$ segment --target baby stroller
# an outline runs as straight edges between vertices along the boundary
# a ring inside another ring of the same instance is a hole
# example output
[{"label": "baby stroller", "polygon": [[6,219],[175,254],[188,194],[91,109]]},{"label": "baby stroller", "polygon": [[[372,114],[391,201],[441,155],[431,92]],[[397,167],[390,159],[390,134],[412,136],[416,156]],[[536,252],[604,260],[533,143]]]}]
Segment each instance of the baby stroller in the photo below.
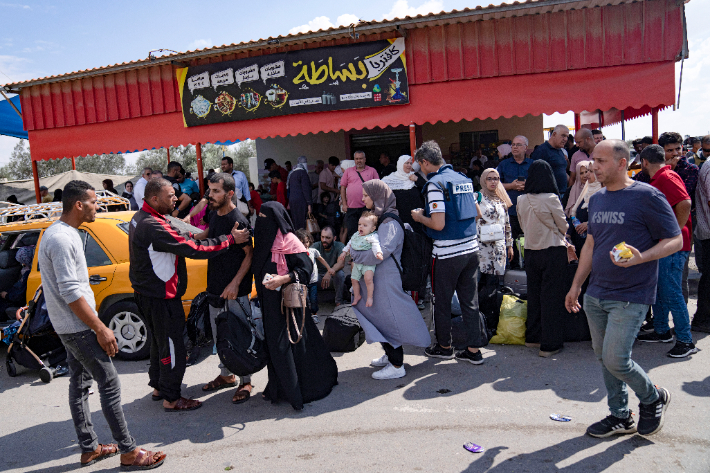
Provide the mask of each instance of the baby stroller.
[{"label": "baby stroller", "polygon": [[6,366],[9,376],[14,377],[17,373],[14,362],[32,370],[40,370],[40,379],[47,384],[55,377],[62,376],[69,371],[66,363],[67,353],[59,337],[54,330],[49,318],[41,285],[27,307],[20,309],[24,314],[23,319],[9,344],[6,360]]}]

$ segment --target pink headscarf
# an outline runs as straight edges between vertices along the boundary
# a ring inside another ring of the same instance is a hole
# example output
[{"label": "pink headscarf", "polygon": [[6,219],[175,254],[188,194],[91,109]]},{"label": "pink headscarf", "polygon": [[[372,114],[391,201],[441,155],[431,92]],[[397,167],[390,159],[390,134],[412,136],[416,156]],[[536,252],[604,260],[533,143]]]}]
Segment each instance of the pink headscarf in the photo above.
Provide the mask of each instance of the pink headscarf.
[{"label": "pink headscarf", "polygon": [[271,248],[272,256],[271,261],[277,264],[277,275],[287,275],[289,271],[285,257],[286,254],[307,253],[307,249],[293,233],[288,232],[284,238],[284,236],[279,228]]}]

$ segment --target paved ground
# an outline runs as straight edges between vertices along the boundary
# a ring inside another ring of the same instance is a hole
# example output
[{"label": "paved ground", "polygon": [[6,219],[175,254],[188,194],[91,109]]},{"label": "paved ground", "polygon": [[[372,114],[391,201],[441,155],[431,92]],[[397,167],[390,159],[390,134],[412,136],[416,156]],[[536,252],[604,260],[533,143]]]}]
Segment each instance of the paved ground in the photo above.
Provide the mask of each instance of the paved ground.
[{"label": "paved ground", "polygon": [[[633,356],[650,374],[655,383],[667,387],[673,395],[665,426],[659,434],[646,438],[637,435],[601,440],[584,435],[587,425],[607,416],[605,390],[589,342],[569,343],[563,352],[551,359],[539,358],[534,350],[518,346],[490,346],[484,350],[485,364],[480,366],[427,359],[419,349],[406,349],[407,377],[395,381],[373,381],[368,361],[381,355],[380,347],[366,344],[353,353],[336,354],[340,383],[329,397],[295,412],[287,404],[274,405],[262,401],[259,394],[267,382],[265,370],[254,377],[257,395],[244,405],[231,405],[231,390],[204,396],[199,387],[217,374],[217,356],[210,356],[187,370],[183,394],[206,401],[201,410],[179,414],[163,413],[160,403],[151,401],[147,380],[147,362],[115,362],[122,380],[124,408],[131,431],[141,445],[166,451],[169,456],[161,472],[263,471],[407,471],[536,472],[575,471],[710,472],[710,336],[694,333],[698,347],[705,350],[689,359],[673,360],[664,355],[671,345],[637,344]],[[0,471],[58,473],[77,469],[79,453],[67,403],[68,378],[59,378],[45,385],[31,372],[23,371],[17,378],[8,378],[3,363],[0,378]],[[91,398],[94,424],[102,442],[112,440],[100,409],[98,393]],[[118,471],[118,458],[112,458],[81,471]],[[486,447],[484,454],[471,454],[461,447],[468,440]],[[550,413],[567,414],[574,419],[569,424],[550,421]],[[690,306],[691,315],[695,310],[694,296]],[[638,401],[631,395],[634,411]]]}]

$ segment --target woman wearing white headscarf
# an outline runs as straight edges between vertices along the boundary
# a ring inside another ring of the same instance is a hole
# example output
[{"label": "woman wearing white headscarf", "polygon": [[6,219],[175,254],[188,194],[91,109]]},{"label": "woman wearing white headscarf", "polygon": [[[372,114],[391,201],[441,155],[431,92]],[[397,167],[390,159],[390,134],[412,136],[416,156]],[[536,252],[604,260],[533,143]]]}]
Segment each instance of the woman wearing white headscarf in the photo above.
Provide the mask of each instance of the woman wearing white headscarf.
[{"label": "woman wearing white headscarf", "polygon": [[581,194],[590,173],[590,167],[592,162],[587,160],[577,162],[575,169],[575,174],[576,178],[574,183],[567,192],[569,193],[565,207],[565,213],[568,217],[572,217],[571,212]]},{"label": "woman wearing white headscarf", "polygon": [[295,229],[299,229],[306,228],[306,222],[307,214],[312,212],[312,191],[310,181],[308,174],[307,158],[304,156],[300,156],[296,165],[288,176],[287,185],[289,189],[289,204],[292,218]]},{"label": "woman wearing white headscarf", "polygon": [[[481,273],[481,279],[479,285],[479,308],[486,317],[488,329],[496,329],[498,322],[498,311],[496,305],[499,277],[505,275],[506,261],[513,259],[513,242],[508,212],[508,208],[512,206],[512,202],[500,181],[500,175],[493,167],[483,171],[481,175],[481,196],[479,204],[480,214],[477,220],[477,233],[479,237],[479,266]],[[493,228],[503,231],[498,234],[502,237],[493,241],[484,241]]]},{"label": "woman wearing white headscarf", "polygon": [[498,159],[501,161],[505,159],[511,155],[512,153],[512,146],[509,144],[505,143],[503,144],[502,144],[497,147],[498,155]]},{"label": "woman wearing white headscarf", "polygon": [[397,171],[381,179],[394,193],[396,200],[396,207],[403,222],[409,224],[415,232],[423,233],[423,229],[420,223],[414,221],[411,216],[411,210],[423,208],[424,202],[421,189],[427,181],[413,171],[413,160],[411,156],[407,155],[403,155],[399,157],[397,164]]},{"label": "woman wearing white headscarf", "polygon": [[[583,161],[579,164],[587,163],[586,183],[573,204],[569,208],[569,215],[570,219],[574,218],[580,223],[573,225],[577,222],[572,221],[568,232],[578,254],[580,254],[586,240],[587,224],[589,216],[588,211],[589,200],[592,195],[602,189],[602,185],[596,179],[595,173],[591,171],[591,161]],[[580,164],[577,167],[577,174],[580,175]],[[572,202],[572,197],[570,196],[570,202]]]}]

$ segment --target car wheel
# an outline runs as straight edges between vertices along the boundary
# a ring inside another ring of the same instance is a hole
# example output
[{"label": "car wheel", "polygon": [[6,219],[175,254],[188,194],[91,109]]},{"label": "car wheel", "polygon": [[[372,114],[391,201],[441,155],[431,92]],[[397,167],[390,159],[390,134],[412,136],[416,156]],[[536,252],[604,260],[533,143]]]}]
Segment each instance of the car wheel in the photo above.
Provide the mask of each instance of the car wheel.
[{"label": "car wheel", "polygon": [[135,302],[124,300],[111,305],[106,311],[102,317],[103,322],[113,331],[117,341],[118,349],[117,357],[124,360],[138,360],[147,358],[150,353],[150,346],[151,340],[150,331],[143,316],[141,315]]}]

